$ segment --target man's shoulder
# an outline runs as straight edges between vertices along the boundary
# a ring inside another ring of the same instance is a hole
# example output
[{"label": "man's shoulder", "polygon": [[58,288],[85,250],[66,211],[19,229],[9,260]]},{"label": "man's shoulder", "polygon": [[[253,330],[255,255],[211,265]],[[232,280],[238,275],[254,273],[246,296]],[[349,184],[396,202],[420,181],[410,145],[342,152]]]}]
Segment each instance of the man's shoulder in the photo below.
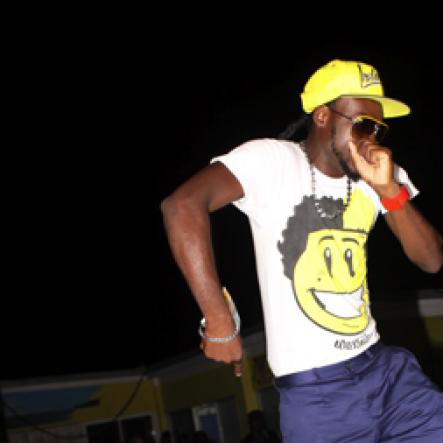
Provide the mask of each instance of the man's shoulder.
[{"label": "man's shoulder", "polygon": [[299,144],[292,141],[273,138],[255,138],[247,141],[238,146],[236,149],[249,151],[257,154],[261,153],[264,155],[268,154],[271,155],[276,155],[285,157],[289,156],[294,157],[303,156],[303,152]]},{"label": "man's shoulder", "polygon": [[265,146],[272,147],[276,149],[295,149],[299,148],[299,143],[289,140],[280,139],[276,138],[264,137],[262,138],[257,138],[251,139],[243,143],[244,145],[257,146]]}]

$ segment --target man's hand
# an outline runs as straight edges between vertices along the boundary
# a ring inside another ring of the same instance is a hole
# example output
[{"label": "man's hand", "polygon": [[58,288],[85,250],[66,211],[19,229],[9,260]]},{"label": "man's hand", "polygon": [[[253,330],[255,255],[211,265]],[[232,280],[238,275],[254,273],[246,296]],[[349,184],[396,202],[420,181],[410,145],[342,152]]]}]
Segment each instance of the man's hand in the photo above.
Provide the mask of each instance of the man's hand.
[{"label": "man's hand", "polygon": [[[410,260],[426,272],[435,273],[439,272],[443,264],[443,239],[439,232],[410,204],[405,204],[401,210],[388,212],[385,216],[387,223],[402,245],[403,249]],[[373,144],[366,140],[362,140],[358,145],[351,141],[349,143],[350,152],[356,168],[362,178],[376,191],[380,198],[391,198],[398,194],[400,187],[393,177],[393,163],[390,150]]]},{"label": "man's hand", "polygon": [[357,146],[352,140],[349,143],[350,152],[356,168],[362,179],[370,185],[378,194],[381,198],[386,197],[392,197],[399,192],[399,185],[395,181],[393,164],[391,152],[388,148],[373,144],[366,140],[362,140]]},{"label": "man's hand", "polygon": [[[200,346],[207,358],[226,363],[233,363],[234,373],[239,378],[242,374],[242,345],[240,336],[236,335],[233,339],[228,339],[231,336],[235,333],[238,334],[240,325],[240,318],[233,300],[227,289],[223,286],[222,293],[227,306],[229,313],[228,317],[225,312],[217,312],[218,315],[205,320],[205,331],[204,336],[208,337],[203,339]],[[212,337],[228,337],[226,342],[214,342],[208,339]]]},{"label": "man's hand", "polygon": [[[217,361],[217,362],[232,363],[235,376],[240,377],[242,374],[242,358],[243,354],[241,337],[239,336],[225,343],[215,343],[202,339],[200,346],[201,349],[207,358]],[[234,326],[231,318],[222,324],[230,326],[217,326],[209,320],[205,333],[209,337],[219,337],[228,336],[233,330]]]}]

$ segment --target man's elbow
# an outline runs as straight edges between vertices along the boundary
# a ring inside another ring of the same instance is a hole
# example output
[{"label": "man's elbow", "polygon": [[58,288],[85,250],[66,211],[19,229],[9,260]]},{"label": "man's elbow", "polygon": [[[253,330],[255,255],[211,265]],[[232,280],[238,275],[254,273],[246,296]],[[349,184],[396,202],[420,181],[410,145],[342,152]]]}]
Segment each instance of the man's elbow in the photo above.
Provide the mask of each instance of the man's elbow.
[{"label": "man's elbow", "polygon": [[429,269],[427,272],[436,274],[436,273],[440,272],[443,266],[443,241],[441,237],[442,236],[440,236],[435,248],[435,252],[432,256],[432,259],[429,265]]},{"label": "man's elbow", "polygon": [[162,213],[163,217],[165,217],[171,210],[173,205],[172,200],[173,199],[169,196],[168,196],[161,201],[160,205],[160,209]]},{"label": "man's elbow", "polygon": [[441,263],[440,265],[429,265],[425,267],[422,267],[422,270],[425,272],[432,274],[436,274],[440,271],[442,266],[441,267]]},{"label": "man's elbow", "polygon": [[165,224],[166,224],[168,220],[172,220],[176,217],[180,207],[180,203],[176,197],[172,193],[171,195],[162,200],[160,204],[160,208]]},{"label": "man's elbow", "polygon": [[191,220],[195,220],[202,213],[208,212],[207,208],[199,200],[194,198],[194,196],[181,193],[174,193],[161,201],[160,207],[165,225],[172,223],[180,224],[187,223]]},{"label": "man's elbow", "polygon": [[442,269],[443,263],[443,254],[440,253],[440,254],[425,261],[421,262],[415,262],[417,266],[425,272],[432,274],[437,274]]}]

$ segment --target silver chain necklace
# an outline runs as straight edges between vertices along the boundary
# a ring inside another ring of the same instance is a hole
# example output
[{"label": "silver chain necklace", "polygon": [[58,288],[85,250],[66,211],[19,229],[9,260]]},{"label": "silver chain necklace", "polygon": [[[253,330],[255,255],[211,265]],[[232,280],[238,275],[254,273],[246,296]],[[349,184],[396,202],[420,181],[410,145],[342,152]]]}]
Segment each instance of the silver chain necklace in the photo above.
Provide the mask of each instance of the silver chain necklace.
[{"label": "silver chain necklace", "polygon": [[342,207],[337,209],[332,213],[328,213],[321,207],[320,202],[316,195],[316,185],[315,172],[314,167],[311,161],[307,152],[306,146],[304,141],[300,142],[300,146],[306,157],[307,161],[309,165],[311,177],[311,187],[314,200],[315,209],[322,219],[323,218],[332,219],[343,213],[349,205],[351,198],[352,183],[350,178],[347,176],[347,191],[346,202],[343,202]]}]

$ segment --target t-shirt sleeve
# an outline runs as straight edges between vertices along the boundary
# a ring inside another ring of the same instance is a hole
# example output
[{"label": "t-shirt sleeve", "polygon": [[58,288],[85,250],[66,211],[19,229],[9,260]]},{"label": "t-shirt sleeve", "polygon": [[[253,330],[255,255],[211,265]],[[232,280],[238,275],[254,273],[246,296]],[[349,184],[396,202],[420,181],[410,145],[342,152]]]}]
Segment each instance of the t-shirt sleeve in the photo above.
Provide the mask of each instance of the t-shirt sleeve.
[{"label": "t-shirt sleeve", "polygon": [[[395,164],[394,165],[394,177],[396,181],[400,184],[404,185],[408,191],[411,199],[418,195],[419,191],[412,182],[409,177],[406,171],[401,167]],[[383,215],[389,212],[384,208],[379,198],[379,209]]]},{"label": "t-shirt sleeve", "polygon": [[267,139],[257,139],[245,143],[235,148],[227,154],[215,157],[211,159],[210,163],[219,162],[225,165],[238,180],[243,188],[244,196],[240,199],[232,203],[250,217],[258,221],[263,210],[268,207],[279,185],[279,171],[282,167],[283,155],[282,148],[277,140]]}]

